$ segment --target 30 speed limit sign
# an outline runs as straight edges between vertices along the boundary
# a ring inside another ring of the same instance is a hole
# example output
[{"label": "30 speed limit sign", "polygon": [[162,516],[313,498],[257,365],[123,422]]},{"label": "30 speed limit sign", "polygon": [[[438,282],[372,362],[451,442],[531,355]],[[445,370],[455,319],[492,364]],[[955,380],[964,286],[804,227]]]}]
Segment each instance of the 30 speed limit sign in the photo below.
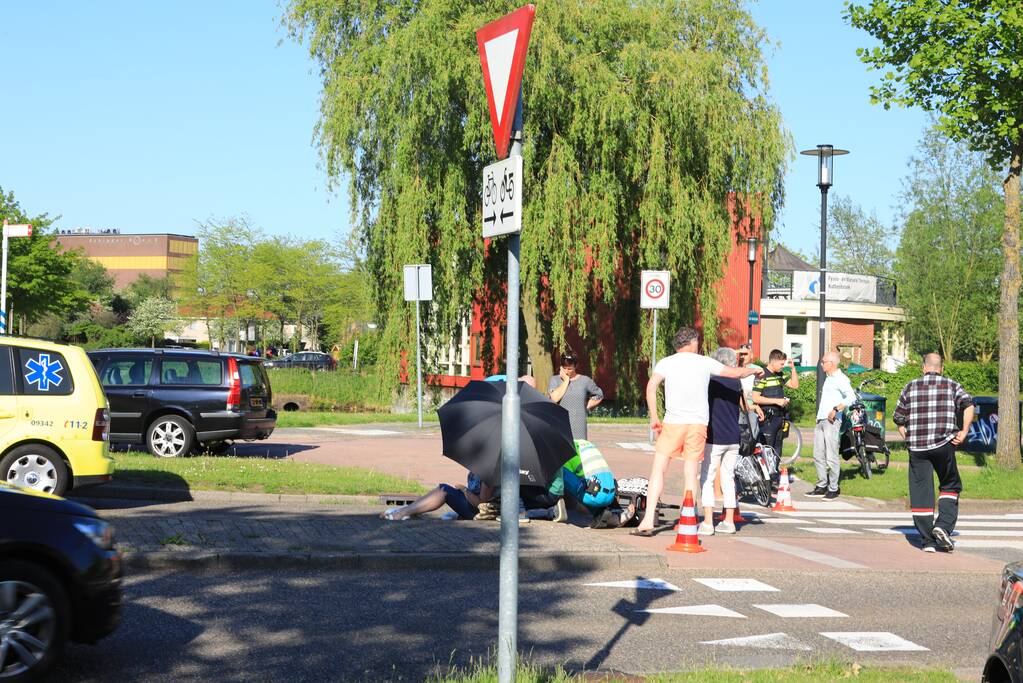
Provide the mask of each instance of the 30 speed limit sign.
[{"label": "30 speed limit sign", "polygon": [[646,271],[641,272],[641,309],[665,309],[669,308],[670,275],[669,271]]}]

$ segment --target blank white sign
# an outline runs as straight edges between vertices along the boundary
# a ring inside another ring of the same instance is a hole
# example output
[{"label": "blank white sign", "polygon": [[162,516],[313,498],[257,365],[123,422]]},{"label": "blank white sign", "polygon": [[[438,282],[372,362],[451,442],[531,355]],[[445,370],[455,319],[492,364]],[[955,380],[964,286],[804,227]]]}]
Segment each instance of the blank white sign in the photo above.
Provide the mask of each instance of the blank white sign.
[{"label": "blank white sign", "polygon": [[427,301],[432,300],[432,266],[428,264],[404,265],[404,299],[407,301]]}]

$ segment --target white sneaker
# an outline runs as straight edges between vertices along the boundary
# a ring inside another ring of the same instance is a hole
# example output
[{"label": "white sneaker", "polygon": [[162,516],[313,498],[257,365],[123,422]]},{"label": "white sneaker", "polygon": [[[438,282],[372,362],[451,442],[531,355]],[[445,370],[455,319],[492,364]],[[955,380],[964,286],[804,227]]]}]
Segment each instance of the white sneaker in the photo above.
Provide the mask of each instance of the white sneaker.
[{"label": "white sneaker", "polygon": [[933,546],[923,546],[923,551],[927,553],[935,553],[937,552],[935,547]]},{"label": "white sneaker", "polygon": [[736,533],[736,528],[734,523],[722,522],[717,525],[716,530],[718,533],[732,534]]},{"label": "white sneaker", "polygon": [[567,523],[569,519],[565,502],[563,498],[558,500],[556,505],[549,509],[551,521],[558,523]]},{"label": "white sneaker", "polygon": [[715,531],[713,524],[707,522],[703,522],[698,525],[697,534],[703,536],[710,536],[714,535]]}]

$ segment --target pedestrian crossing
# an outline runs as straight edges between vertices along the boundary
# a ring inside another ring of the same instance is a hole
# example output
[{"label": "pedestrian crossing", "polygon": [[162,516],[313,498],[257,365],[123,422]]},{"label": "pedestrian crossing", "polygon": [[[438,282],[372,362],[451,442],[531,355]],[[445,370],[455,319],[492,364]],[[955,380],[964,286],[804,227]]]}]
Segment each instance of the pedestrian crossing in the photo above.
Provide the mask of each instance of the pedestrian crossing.
[{"label": "pedestrian crossing", "polygon": [[[637,608],[635,612],[668,618],[749,619],[757,616],[785,620],[847,620],[855,616],[815,603],[757,602],[748,604],[728,606],[715,603],[690,604]],[[906,639],[894,633],[878,631],[827,631],[816,634],[858,652],[927,652],[929,648]],[[700,641],[700,645],[715,647],[802,651],[818,650],[821,643],[805,642],[810,637],[797,638],[782,631],[715,640]],[[754,578],[742,578],[692,577],[691,581],[719,593],[760,593],[767,597],[782,590]],[[685,596],[693,591],[685,585],[679,586],[658,578],[639,578],[628,580],[585,583],[586,587],[641,591],[667,591],[668,596]]]},{"label": "pedestrian crossing", "polygon": [[[844,509],[835,509],[827,503],[818,501],[796,501],[797,510],[793,512],[775,512],[760,508],[752,509],[742,508],[742,514],[751,524],[780,525],[819,536],[903,536],[916,539],[919,535],[913,524],[913,517],[909,511],[878,511],[864,510],[846,501]],[[971,548],[1023,550],[1023,513],[960,515],[952,535],[958,547]]]}]

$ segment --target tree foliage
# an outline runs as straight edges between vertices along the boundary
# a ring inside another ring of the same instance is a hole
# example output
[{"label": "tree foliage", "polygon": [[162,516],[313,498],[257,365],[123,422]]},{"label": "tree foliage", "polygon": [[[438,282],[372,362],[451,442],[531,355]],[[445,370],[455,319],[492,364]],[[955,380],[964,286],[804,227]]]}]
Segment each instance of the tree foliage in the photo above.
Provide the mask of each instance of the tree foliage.
[{"label": "tree foliage", "polygon": [[6,220],[11,224],[28,223],[33,225],[33,236],[9,239],[8,278],[8,311],[11,331],[15,330],[15,321],[19,319],[25,323],[32,323],[48,313],[67,316],[87,308],[90,297],[72,277],[76,262],[82,257],[77,254],[64,252],[54,247],[55,235],[50,226],[53,220],[46,213],[31,217],[23,211],[12,192],[5,193],[0,186],[0,222]]},{"label": "tree foliage", "polygon": [[[591,2],[568,0],[538,7],[523,86],[525,122],[522,264],[523,307],[529,355],[540,379],[569,328],[576,327],[584,339],[596,339],[613,304],[614,362],[620,393],[636,395],[637,360],[647,328],[638,308],[639,271],[646,268],[667,269],[674,275],[672,308],[662,316],[662,331],[701,315],[711,344],[716,320],[716,288],[730,244],[726,198],[733,191],[750,198],[768,226],[781,197],[781,176],[789,146],[777,109],[766,98],[766,71],[760,49],[765,37],[738,0],[660,0]],[[508,0],[470,3],[453,0],[359,2],[355,0],[291,0],[285,19],[294,38],[306,41],[323,77],[321,116],[316,131],[329,180],[348,183],[355,227],[365,246],[387,359],[410,347],[412,317],[401,296],[402,264],[431,262],[435,294],[424,323],[438,340],[458,332],[475,298],[486,293],[500,301],[506,260],[501,240],[486,246],[481,238],[481,171],[495,158],[475,36],[476,29],[515,8]],[[594,361],[599,344],[586,348]]]},{"label": "tree foliage", "polygon": [[904,184],[903,197],[907,209],[896,261],[900,290],[900,303],[907,309],[909,339],[912,349],[921,354],[938,349],[946,360],[961,359],[991,360],[997,345],[999,255],[998,242],[1002,220],[998,178],[990,169],[982,155],[968,150],[964,143],[952,142],[938,130],[932,129],[925,134],[910,165],[911,171]]},{"label": "tree foliage", "polygon": [[885,70],[879,85],[872,88],[872,99],[888,108],[893,104],[916,106],[938,113],[938,127],[952,139],[964,141],[970,149],[983,153],[993,169],[1003,174],[1004,209],[998,333],[1000,378],[999,407],[1002,429],[998,443],[998,460],[1004,467],[1019,467],[1019,293],[1022,280],[1020,269],[1020,180],[1023,169],[1023,31],[1023,6],[1016,0],[871,0],[867,5],[848,3],[846,16],[852,25],[865,30],[881,43],[875,48],[858,50],[862,60],[871,67]]},{"label": "tree foliage", "polygon": [[887,277],[892,275],[893,251],[889,245],[894,231],[882,223],[875,214],[866,214],[860,205],[850,197],[838,196],[829,204],[828,239],[828,266],[831,271],[839,272],[856,273]]},{"label": "tree foliage", "polygon": [[142,300],[136,307],[127,320],[126,327],[127,332],[141,341],[148,341],[151,346],[155,346],[156,338],[163,339],[166,332],[178,331],[181,327],[181,322],[178,318],[176,305],[170,300],[159,297],[152,297]]}]

